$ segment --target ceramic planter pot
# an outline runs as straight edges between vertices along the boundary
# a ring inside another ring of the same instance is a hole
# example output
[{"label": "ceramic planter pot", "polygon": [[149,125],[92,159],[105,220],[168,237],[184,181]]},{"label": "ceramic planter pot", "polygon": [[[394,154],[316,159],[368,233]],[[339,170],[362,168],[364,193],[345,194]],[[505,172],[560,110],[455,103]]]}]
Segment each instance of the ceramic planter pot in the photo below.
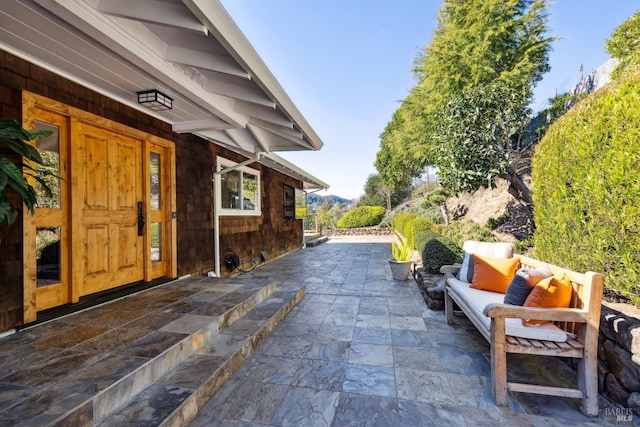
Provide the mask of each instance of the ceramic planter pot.
[{"label": "ceramic planter pot", "polygon": [[392,274],[393,280],[402,281],[406,281],[411,271],[412,266],[414,261],[399,261],[392,259],[388,259]]}]

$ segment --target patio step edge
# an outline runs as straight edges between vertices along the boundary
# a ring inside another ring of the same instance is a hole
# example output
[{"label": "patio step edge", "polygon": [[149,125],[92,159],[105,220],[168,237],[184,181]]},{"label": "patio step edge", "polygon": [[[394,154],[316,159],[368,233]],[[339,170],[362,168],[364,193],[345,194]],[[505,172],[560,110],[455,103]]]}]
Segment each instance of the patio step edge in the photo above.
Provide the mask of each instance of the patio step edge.
[{"label": "patio step edge", "polygon": [[[264,340],[269,334],[291,311],[301,301],[305,294],[305,288],[301,286],[298,290],[274,292],[242,317],[245,320],[252,312],[270,304],[275,304],[272,300],[283,299],[277,309],[266,318],[259,320],[256,329],[237,340],[240,336],[220,334],[207,341],[202,348],[147,387],[120,409],[114,412],[97,424],[101,427],[129,425],[137,425],[169,427],[186,425],[196,417],[200,409],[205,405]],[[201,373],[204,378],[197,386],[184,385],[190,381],[185,376],[185,371],[190,367],[197,369],[196,376]],[[216,365],[211,371],[203,374],[202,370],[210,364]],[[149,413],[155,411],[153,419],[149,419]],[[226,345],[231,340],[232,345]],[[158,406],[151,410],[154,404]],[[246,321],[252,322],[253,318]]]},{"label": "patio step edge", "polygon": [[94,425],[124,407],[128,402],[196,352],[206,343],[213,339],[252,309],[271,295],[277,287],[273,282],[260,288],[243,300],[225,312],[217,316],[208,324],[195,331],[168,348],[95,395],[59,417],[57,421],[50,424],[55,426],[78,425]]}]

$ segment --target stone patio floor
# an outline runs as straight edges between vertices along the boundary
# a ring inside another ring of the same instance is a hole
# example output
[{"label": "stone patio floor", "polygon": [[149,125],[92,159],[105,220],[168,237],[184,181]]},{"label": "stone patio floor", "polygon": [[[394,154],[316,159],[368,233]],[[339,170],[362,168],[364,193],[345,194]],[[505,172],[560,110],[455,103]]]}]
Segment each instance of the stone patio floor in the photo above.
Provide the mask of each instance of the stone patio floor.
[{"label": "stone patio floor", "polygon": [[[617,420],[616,408],[601,396],[599,418],[590,418],[583,415],[574,399],[516,393],[510,394],[508,407],[497,407],[492,401],[490,387],[489,345],[464,316],[457,316],[454,325],[446,325],[443,311],[433,311],[426,307],[415,281],[393,282],[387,260],[390,255],[390,238],[384,236],[334,237],[319,246],[302,249],[248,273],[244,278],[276,277],[279,284],[305,284],[306,296],[202,410],[191,426],[515,426],[634,425]],[[509,356],[509,378],[521,381],[540,379],[543,383],[570,384],[576,377],[569,367],[554,358]]]},{"label": "stone patio floor", "polygon": [[[360,236],[356,237],[333,237],[323,244],[302,249],[274,260],[232,280],[234,284],[244,283],[256,286],[276,282],[279,289],[306,286],[306,296],[274,330],[191,422],[191,426],[511,426],[635,425],[616,418],[620,412],[606,399],[601,396],[599,417],[589,419],[580,412],[574,399],[516,393],[510,394],[507,408],[493,405],[490,390],[489,345],[464,316],[456,316],[454,325],[446,325],[443,312],[430,310],[425,304],[415,281],[394,282],[386,259],[390,256],[390,236]],[[19,354],[20,349],[27,349],[37,337],[40,343],[62,332],[57,324],[71,330],[73,317],[36,326],[0,340],[0,378],[12,378],[54,350],[45,348],[40,354]],[[576,380],[571,368],[557,359],[509,355],[509,378],[516,380],[569,385]],[[0,411],[9,409],[21,397],[9,385],[0,388]],[[63,373],[47,371],[24,373],[24,377],[49,384],[62,381]],[[71,316],[101,319],[104,327],[105,308],[97,307]],[[186,322],[195,317],[186,310],[173,310],[166,322]],[[163,286],[165,290],[154,292],[181,295],[181,281],[175,281]],[[141,319],[118,325],[122,332],[139,330]],[[98,338],[69,344],[70,351],[90,343],[103,350]],[[121,300],[119,307],[140,296],[132,295]],[[224,284],[229,279],[209,279]],[[124,345],[121,338],[111,346]],[[85,358],[91,353],[78,350]]]}]

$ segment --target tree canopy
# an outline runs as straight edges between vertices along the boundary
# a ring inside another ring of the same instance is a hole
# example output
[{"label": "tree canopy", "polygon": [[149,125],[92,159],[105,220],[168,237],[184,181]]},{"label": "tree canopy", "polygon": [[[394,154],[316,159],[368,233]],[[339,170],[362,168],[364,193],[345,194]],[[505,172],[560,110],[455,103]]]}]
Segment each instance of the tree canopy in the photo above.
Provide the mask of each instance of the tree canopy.
[{"label": "tree canopy", "polygon": [[620,60],[620,62],[613,72],[613,78],[618,77],[627,72],[638,68],[640,64],[640,10],[639,10],[619,26],[612,34],[610,39],[608,39],[605,46],[607,51],[612,57]]},{"label": "tree canopy", "polygon": [[[506,178],[514,177],[515,171],[509,165],[509,150],[517,147],[518,133],[526,120],[534,86],[549,69],[548,54],[553,37],[547,37],[547,0],[444,0],[438,16],[438,26],[430,43],[424,48],[415,61],[414,72],[417,82],[391,119],[382,135],[376,166],[385,184],[393,182],[389,176],[401,171],[417,176],[425,167],[435,164],[446,178],[446,185],[453,190],[467,190],[490,184],[492,178],[499,176]],[[454,124],[456,114],[472,114],[476,119]],[[527,190],[516,189],[513,194],[527,201]],[[509,179],[512,183],[524,184],[519,179]],[[467,106],[462,104],[470,101],[479,103]],[[511,101],[514,105],[502,109]],[[478,131],[483,131],[481,136],[476,137]],[[459,157],[452,162],[452,156]]]}]

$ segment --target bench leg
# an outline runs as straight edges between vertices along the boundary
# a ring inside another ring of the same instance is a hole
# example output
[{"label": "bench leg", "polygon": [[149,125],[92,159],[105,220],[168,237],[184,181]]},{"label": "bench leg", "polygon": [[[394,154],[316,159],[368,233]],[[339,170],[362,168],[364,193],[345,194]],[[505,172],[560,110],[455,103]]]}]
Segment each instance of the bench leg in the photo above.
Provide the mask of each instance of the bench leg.
[{"label": "bench leg", "polygon": [[491,323],[491,349],[492,391],[495,404],[499,406],[507,406],[507,374],[505,322],[505,318],[492,318]]},{"label": "bench leg", "polygon": [[452,324],[453,322],[453,302],[448,293],[448,289],[445,283],[444,296],[444,301],[446,320],[447,324]]},{"label": "bench leg", "polygon": [[583,393],[583,397],[581,405],[581,411],[588,416],[598,416],[598,403],[597,362],[596,355],[585,347],[584,358],[578,360],[578,387]]}]

